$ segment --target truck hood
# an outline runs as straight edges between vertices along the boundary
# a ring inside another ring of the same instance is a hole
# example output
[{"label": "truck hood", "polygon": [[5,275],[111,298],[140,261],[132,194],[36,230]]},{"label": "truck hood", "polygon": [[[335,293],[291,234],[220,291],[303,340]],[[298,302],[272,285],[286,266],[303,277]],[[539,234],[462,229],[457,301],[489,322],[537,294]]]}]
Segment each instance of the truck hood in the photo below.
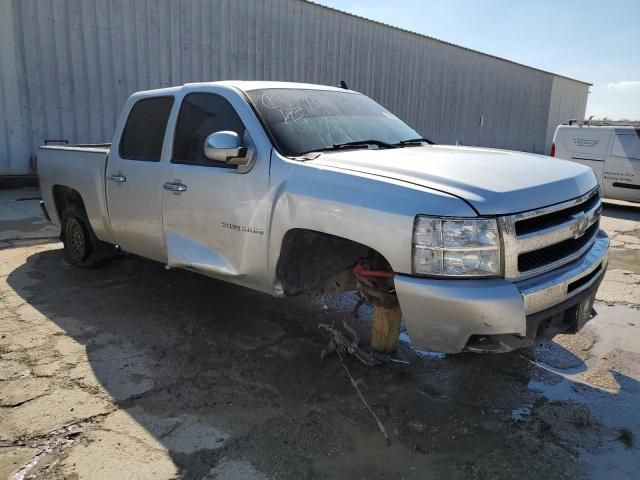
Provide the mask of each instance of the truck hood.
[{"label": "truck hood", "polygon": [[481,215],[500,215],[530,210],[558,203],[583,195],[596,187],[597,181],[591,169],[575,163],[539,155],[493,149],[437,145],[394,149],[337,151],[323,154],[310,162],[316,165],[358,172],[403,181],[444,192],[458,197],[468,202]]}]

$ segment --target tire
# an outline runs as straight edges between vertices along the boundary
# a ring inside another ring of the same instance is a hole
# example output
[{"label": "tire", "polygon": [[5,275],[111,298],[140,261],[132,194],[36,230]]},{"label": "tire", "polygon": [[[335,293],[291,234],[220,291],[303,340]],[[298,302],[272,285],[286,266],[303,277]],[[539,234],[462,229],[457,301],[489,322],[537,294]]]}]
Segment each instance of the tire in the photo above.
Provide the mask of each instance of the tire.
[{"label": "tire", "polygon": [[66,207],[62,216],[61,239],[64,245],[64,256],[66,261],[72,265],[85,268],[92,268],[102,266],[114,257],[115,253],[115,247],[98,239],[94,233],[83,209],[77,205],[71,204]]}]

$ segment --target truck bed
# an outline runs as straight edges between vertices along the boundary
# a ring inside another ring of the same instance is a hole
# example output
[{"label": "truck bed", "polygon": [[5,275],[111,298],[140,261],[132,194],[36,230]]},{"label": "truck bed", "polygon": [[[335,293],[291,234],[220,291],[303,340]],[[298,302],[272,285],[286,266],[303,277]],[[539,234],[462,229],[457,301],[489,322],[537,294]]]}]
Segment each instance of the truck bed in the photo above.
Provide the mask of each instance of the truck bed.
[{"label": "truck bed", "polygon": [[40,147],[37,160],[37,167],[43,200],[53,223],[59,225],[62,212],[58,212],[54,200],[55,192],[63,187],[75,190],[81,195],[88,218],[96,234],[101,240],[108,241],[112,239],[111,230],[109,224],[106,200],[105,169],[111,144],[107,143],[100,144],[46,145]]}]

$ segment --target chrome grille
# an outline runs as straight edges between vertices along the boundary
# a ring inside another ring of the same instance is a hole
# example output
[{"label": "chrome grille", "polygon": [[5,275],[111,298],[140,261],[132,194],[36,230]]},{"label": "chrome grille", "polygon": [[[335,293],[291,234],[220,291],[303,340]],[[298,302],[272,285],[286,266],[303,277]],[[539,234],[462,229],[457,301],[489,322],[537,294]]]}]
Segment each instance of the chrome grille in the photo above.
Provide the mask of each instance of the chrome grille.
[{"label": "chrome grille", "polygon": [[602,207],[597,188],[587,194],[576,199],[553,206],[499,218],[503,238],[504,252],[505,278],[518,279],[531,277],[553,269],[577,259],[588,250],[595,240],[599,226],[599,219]]},{"label": "chrome grille", "polygon": [[584,235],[578,238],[571,238],[555,244],[539,249],[528,252],[522,253],[518,256],[518,269],[521,273],[525,273],[547,265],[556,263],[556,262],[572,255],[584,247],[591,239],[598,229],[598,223],[595,223],[586,231]]},{"label": "chrome grille", "polygon": [[563,209],[551,212],[546,214],[524,218],[516,221],[515,225],[516,235],[519,236],[545,229],[546,228],[558,225],[564,222],[571,220],[573,215],[578,215],[582,212],[585,212],[600,204],[599,195],[596,194],[587,199],[585,202]]}]

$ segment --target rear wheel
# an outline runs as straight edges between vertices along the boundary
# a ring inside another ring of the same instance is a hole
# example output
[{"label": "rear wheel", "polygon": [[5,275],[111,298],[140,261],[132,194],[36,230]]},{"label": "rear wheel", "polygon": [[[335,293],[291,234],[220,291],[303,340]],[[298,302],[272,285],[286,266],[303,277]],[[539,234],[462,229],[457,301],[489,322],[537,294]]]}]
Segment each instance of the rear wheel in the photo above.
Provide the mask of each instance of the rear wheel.
[{"label": "rear wheel", "polygon": [[95,235],[83,209],[76,205],[70,205],[65,208],[62,217],[61,239],[63,240],[65,260],[72,265],[89,268],[103,265],[109,261],[115,254],[115,246],[100,241]]}]

